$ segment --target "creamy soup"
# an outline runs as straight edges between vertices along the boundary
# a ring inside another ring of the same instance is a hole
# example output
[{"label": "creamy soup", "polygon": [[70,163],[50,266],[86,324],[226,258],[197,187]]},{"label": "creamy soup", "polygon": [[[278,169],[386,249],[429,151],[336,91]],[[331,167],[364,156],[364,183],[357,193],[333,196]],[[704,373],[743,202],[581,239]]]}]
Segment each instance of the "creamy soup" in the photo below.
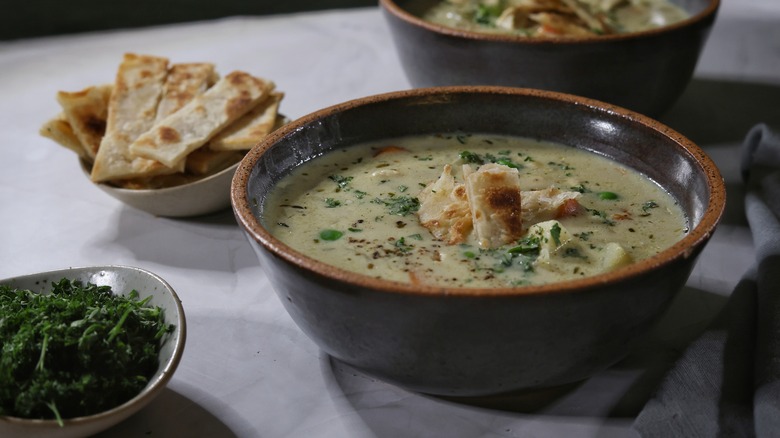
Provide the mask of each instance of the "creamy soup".
[{"label": "creamy soup", "polygon": [[664,26],[686,19],[689,15],[686,11],[667,0],[445,0],[436,2],[421,15],[425,20],[453,28],[480,32],[510,34],[534,37],[590,36],[636,32]]},{"label": "creamy soup", "polygon": [[579,278],[606,272],[651,256],[677,242],[687,231],[687,219],[672,197],[652,181],[618,163],[589,152],[556,144],[514,137],[461,134],[402,138],[337,150],[303,164],[282,179],[266,201],[262,220],[274,236],[298,251],[329,264],[366,275],[395,281],[461,287],[500,287],[539,284]]}]

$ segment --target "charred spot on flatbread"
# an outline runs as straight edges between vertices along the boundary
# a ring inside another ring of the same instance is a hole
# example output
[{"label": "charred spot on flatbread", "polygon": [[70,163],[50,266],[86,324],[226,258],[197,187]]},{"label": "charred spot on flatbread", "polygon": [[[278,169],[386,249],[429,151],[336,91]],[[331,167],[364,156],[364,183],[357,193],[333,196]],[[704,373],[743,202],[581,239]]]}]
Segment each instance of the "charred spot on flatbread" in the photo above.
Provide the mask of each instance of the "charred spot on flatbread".
[{"label": "charred spot on flatbread", "polygon": [[95,159],[101,141],[105,134],[108,114],[108,103],[112,89],[111,85],[90,86],[81,91],[69,92],[62,91],[58,92],[56,98],[63,110],[64,115],[83,148],[88,158]]}]

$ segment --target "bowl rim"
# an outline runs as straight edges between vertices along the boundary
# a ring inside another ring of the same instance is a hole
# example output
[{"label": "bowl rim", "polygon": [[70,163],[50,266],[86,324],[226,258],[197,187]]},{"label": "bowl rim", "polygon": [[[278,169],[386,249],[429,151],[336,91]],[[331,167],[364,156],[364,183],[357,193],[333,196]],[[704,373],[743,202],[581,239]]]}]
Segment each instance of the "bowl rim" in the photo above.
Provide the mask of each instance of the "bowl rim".
[{"label": "bowl rim", "polygon": [[135,412],[135,408],[141,409],[154,399],[167,385],[181,361],[185,347],[187,334],[185,313],[180,299],[175,291],[168,282],[158,275],[146,269],[125,265],[91,265],[49,270],[23,275],[0,279],[0,284],[5,284],[11,281],[16,280],[46,276],[66,275],[73,272],[106,271],[133,271],[149,277],[163,286],[163,290],[173,298],[178,336],[169,340],[175,343],[170,359],[166,362],[156,377],[149,381],[145,387],[134,397],[119,405],[112,408],[92,415],[62,419],[62,426],[54,419],[37,419],[0,415],[0,426],[4,423],[21,427],[36,427],[41,428],[64,429],[68,427],[84,426],[125,413],[131,415]]},{"label": "bowl rim", "polygon": [[[545,90],[497,86],[448,86],[423,88],[384,93],[355,99],[321,109],[295,120],[271,134],[253,148],[241,161],[231,183],[231,204],[238,222],[249,236],[278,258],[322,277],[376,291],[413,295],[441,295],[467,297],[483,296],[510,297],[577,292],[596,289],[602,285],[622,282],[678,260],[697,256],[696,250],[711,237],[724,211],[726,196],[725,183],[716,164],[702,149],[680,133],[649,117],[621,107],[585,97]],[[560,102],[566,105],[576,106],[641,125],[666,137],[697,162],[705,175],[710,193],[710,199],[699,223],[676,243],[655,255],[610,272],[572,280],[536,285],[513,287],[472,288],[417,284],[381,279],[336,267],[314,259],[283,243],[271,234],[252,213],[247,188],[250,174],[262,155],[278,141],[325,117],[347,110],[380,102],[413,98],[432,98],[459,93],[463,94],[478,93],[534,97]]]},{"label": "bowl rim", "polygon": [[518,35],[496,33],[495,34],[459,29],[433,23],[414,15],[397,4],[395,0],[379,0],[380,7],[395,17],[413,26],[421,28],[440,35],[476,41],[507,43],[522,43],[530,45],[552,45],[556,46],[585,44],[614,41],[627,41],[671,33],[677,30],[710,20],[715,16],[720,6],[721,0],[709,0],[708,6],[698,13],[678,22],[656,28],[636,32],[622,33],[607,35],[581,36],[547,37],[526,37]]}]

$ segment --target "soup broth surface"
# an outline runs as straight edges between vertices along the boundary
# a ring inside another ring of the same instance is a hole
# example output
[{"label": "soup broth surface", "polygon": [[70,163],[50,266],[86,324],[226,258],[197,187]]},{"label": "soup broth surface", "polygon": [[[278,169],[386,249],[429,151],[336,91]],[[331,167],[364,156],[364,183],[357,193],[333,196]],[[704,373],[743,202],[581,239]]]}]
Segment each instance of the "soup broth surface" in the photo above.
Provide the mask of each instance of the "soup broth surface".
[{"label": "soup broth surface", "polygon": [[452,28],[485,33],[509,34],[522,36],[555,38],[560,37],[592,36],[636,32],[665,26],[688,18],[689,14],[682,8],[667,0],[443,0],[435,2],[420,15],[422,19]]},{"label": "soup broth surface", "polygon": [[[456,287],[498,287],[534,285],[595,275],[653,255],[677,242],[687,231],[687,219],[673,198],[652,181],[625,166],[591,152],[552,143],[506,136],[458,134],[407,137],[335,150],[301,165],[281,180],[265,202],[262,221],[272,234],[297,251],[328,264],[369,276],[395,281]],[[565,214],[552,220],[523,223],[523,236],[504,245],[487,248],[481,244],[473,230],[456,244],[438,237],[419,220],[420,196],[424,188],[439,178],[445,165],[450,165],[456,181],[463,178],[463,164],[478,169],[481,163],[493,162],[518,173],[524,197],[530,199],[527,191],[554,190],[576,195],[579,208],[574,214]]]}]

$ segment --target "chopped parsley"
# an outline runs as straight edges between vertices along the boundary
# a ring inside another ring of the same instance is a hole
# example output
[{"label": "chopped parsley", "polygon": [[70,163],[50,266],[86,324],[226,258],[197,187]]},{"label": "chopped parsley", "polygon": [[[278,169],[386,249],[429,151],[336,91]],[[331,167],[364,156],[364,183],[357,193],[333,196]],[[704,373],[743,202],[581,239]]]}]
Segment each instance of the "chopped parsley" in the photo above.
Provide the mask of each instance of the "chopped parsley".
[{"label": "chopped parsley", "polygon": [[540,246],[540,241],[539,237],[534,235],[535,236],[527,236],[517,242],[517,245],[507,250],[511,254],[518,254],[533,255],[535,256],[539,254]]},{"label": "chopped parsley", "polygon": [[511,158],[504,156],[500,158],[488,153],[482,155],[469,151],[463,151],[459,153],[459,158],[465,163],[481,165],[488,163],[494,163],[504,165],[508,167],[519,169],[523,167],[513,162]]},{"label": "chopped parsley", "polygon": [[562,230],[559,224],[556,222],[550,229],[550,234],[556,246],[560,246],[561,243],[560,236]]},{"label": "chopped parsley", "polygon": [[570,187],[570,190],[575,191],[581,193],[585,193],[589,191],[585,186],[584,184],[578,184],[580,185]]},{"label": "chopped parsley", "polygon": [[480,24],[485,25],[493,25],[495,21],[499,16],[501,14],[502,10],[500,3],[496,3],[495,5],[491,5],[483,3],[477,5],[474,17],[474,21]]},{"label": "chopped parsley", "polygon": [[420,204],[418,198],[409,196],[391,196],[387,198],[375,198],[372,202],[379,204],[383,204],[388,207],[389,214],[396,215],[405,216],[411,213],[418,211]]},{"label": "chopped parsley", "polygon": [[594,232],[592,231],[583,231],[583,232],[575,234],[574,235],[583,241],[588,241],[591,236],[592,236]]},{"label": "chopped parsley", "polygon": [[498,164],[504,165],[511,168],[519,168],[519,166],[513,162],[512,161],[511,159],[507,158],[500,158],[493,161]]},{"label": "chopped parsley", "polygon": [[565,249],[563,253],[563,257],[577,258],[585,260],[588,259],[586,258],[588,257],[581,253],[579,249],[575,247],[569,247]]},{"label": "chopped parsley", "polygon": [[484,159],[478,154],[468,151],[463,151],[459,153],[459,157],[463,162],[467,163],[476,164],[480,165],[485,163]]},{"label": "chopped parsley", "polygon": [[565,163],[560,163],[552,161],[549,161],[547,164],[551,166],[556,167],[562,170],[572,170],[575,168]]},{"label": "chopped parsley", "polygon": [[339,189],[346,189],[350,182],[352,181],[353,177],[346,177],[339,175],[330,175],[328,178],[336,183]]},{"label": "chopped parsley", "polygon": [[139,293],[133,289],[127,296],[115,295],[109,286],[99,286],[74,280],[62,279],[52,284],[51,293],[41,294],[0,284],[0,343],[2,350],[0,357],[0,414],[22,418],[55,419],[62,425],[63,419],[95,414],[120,405],[138,394],[147,384],[158,368],[161,343],[175,327],[165,322],[163,309],[147,305],[151,297],[139,301]]},{"label": "chopped parsley", "polygon": [[615,222],[607,217],[606,213],[602,211],[594,209],[588,209],[588,211],[594,216],[601,218],[604,224],[611,226],[615,226]]},{"label": "chopped parsley", "polygon": [[501,257],[501,264],[508,267],[514,264],[520,267],[526,273],[534,271],[533,263],[538,257],[540,250],[540,240],[538,236],[527,236],[519,240],[516,245],[508,249]]},{"label": "chopped parsley", "polygon": [[656,208],[660,206],[654,201],[651,200],[646,202],[642,205],[642,209],[643,213],[642,216],[647,216],[651,215],[649,210]]},{"label": "chopped parsley", "polygon": [[406,253],[412,250],[413,246],[406,243],[405,237],[401,237],[395,241],[394,246],[399,249],[402,253]]},{"label": "chopped parsley", "polygon": [[467,139],[469,136],[470,135],[463,134],[460,134],[456,135],[456,138],[459,143],[463,144],[467,143]]}]

